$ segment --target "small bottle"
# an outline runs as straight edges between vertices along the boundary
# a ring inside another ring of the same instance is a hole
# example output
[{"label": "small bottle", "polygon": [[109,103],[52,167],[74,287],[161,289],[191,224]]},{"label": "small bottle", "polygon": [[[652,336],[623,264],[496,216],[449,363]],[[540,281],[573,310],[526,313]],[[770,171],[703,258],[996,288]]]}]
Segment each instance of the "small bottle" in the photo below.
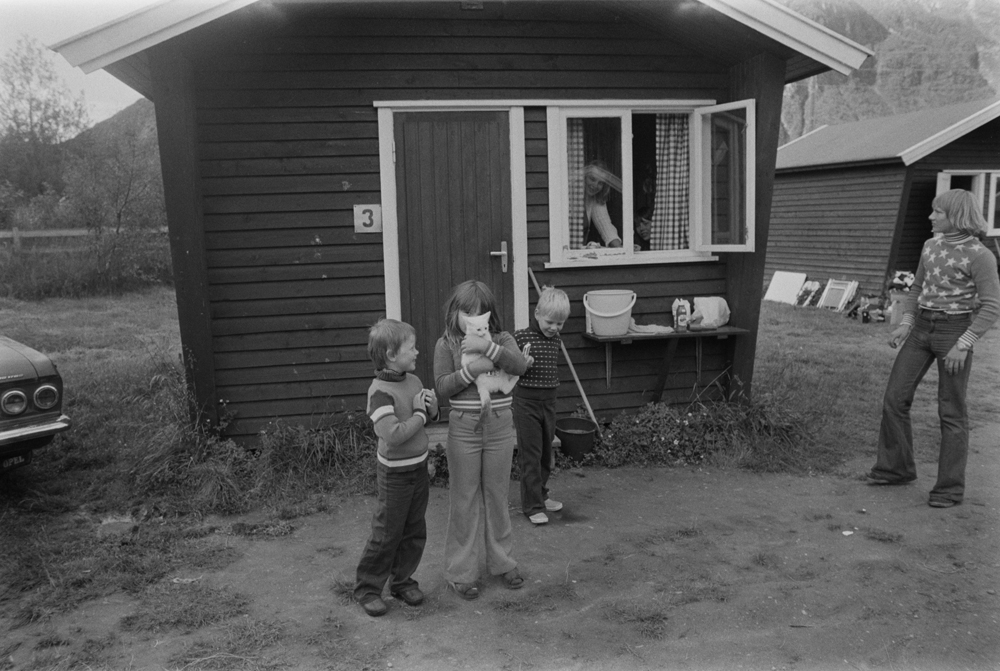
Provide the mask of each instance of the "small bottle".
[{"label": "small bottle", "polygon": [[678,331],[683,331],[687,330],[688,320],[687,308],[684,303],[680,303],[677,307],[675,322],[676,320],[675,329]]}]

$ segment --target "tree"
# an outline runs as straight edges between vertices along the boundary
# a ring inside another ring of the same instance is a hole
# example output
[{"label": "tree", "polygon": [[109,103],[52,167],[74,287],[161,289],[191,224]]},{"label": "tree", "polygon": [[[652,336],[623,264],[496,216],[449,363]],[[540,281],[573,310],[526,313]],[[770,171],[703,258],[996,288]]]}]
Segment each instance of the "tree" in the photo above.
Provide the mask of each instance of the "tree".
[{"label": "tree", "polygon": [[[48,191],[61,191],[64,152],[60,144],[78,133],[88,125],[83,96],[74,99],[58,77],[44,48],[36,41],[22,35],[15,47],[0,60],[0,184],[7,183],[6,192],[20,195],[21,205]],[[8,208],[12,205],[9,198],[4,200]]]}]

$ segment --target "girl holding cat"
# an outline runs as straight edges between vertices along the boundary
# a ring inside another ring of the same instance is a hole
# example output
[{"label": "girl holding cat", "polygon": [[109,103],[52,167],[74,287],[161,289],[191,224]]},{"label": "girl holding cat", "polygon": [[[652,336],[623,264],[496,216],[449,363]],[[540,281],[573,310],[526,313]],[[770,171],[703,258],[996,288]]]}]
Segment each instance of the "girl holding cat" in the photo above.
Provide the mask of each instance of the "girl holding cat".
[{"label": "girl holding cat", "polygon": [[[487,285],[470,279],[455,287],[445,305],[445,331],[436,344],[434,356],[435,387],[440,401],[449,400],[451,406],[446,452],[448,464],[450,509],[446,545],[446,581],[461,598],[471,600],[478,597],[479,539],[484,538],[487,566],[491,574],[499,575],[507,588],[518,589],[525,583],[511,554],[513,544],[512,527],[508,510],[508,498],[514,441],[511,394],[500,391],[491,393],[489,409],[485,411],[475,382],[477,377],[498,370],[513,376],[523,375],[528,364],[512,336],[501,328],[494,295]],[[489,337],[466,335],[466,318],[489,315]],[[472,354],[483,355],[469,361]],[[468,363],[463,365],[463,353]]]}]

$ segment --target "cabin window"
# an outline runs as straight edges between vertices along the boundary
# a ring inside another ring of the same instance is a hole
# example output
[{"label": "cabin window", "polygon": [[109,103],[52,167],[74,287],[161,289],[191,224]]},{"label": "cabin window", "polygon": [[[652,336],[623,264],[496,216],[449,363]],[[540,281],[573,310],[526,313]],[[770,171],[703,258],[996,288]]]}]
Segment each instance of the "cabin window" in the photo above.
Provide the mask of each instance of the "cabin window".
[{"label": "cabin window", "polygon": [[550,265],[656,263],[710,259],[715,251],[754,251],[754,105],[752,99],[723,105],[664,103],[621,106],[611,105],[559,105],[548,108],[550,223]]},{"label": "cabin window", "polygon": [[938,173],[936,194],[952,189],[964,189],[972,192],[983,206],[983,214],[987,224],[986,234],[991,237],[1000,235],[1000,218],[997,214],[997,209],[1000,204],[1000,169],[983,171],[949,170]]}]

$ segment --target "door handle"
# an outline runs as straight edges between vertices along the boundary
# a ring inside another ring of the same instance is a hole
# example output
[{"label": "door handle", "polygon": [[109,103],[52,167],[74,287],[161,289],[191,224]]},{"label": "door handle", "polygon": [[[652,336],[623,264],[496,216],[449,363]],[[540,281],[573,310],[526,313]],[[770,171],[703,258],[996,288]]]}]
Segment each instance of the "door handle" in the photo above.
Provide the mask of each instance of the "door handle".
[{"label": "door handle", "polygon": [[502,272],[506,273],[508,269],[508,260],[507,241],[501,242],[501,247],[500,251],[490,251],[490,257],[501,257],[501,262]]}]

